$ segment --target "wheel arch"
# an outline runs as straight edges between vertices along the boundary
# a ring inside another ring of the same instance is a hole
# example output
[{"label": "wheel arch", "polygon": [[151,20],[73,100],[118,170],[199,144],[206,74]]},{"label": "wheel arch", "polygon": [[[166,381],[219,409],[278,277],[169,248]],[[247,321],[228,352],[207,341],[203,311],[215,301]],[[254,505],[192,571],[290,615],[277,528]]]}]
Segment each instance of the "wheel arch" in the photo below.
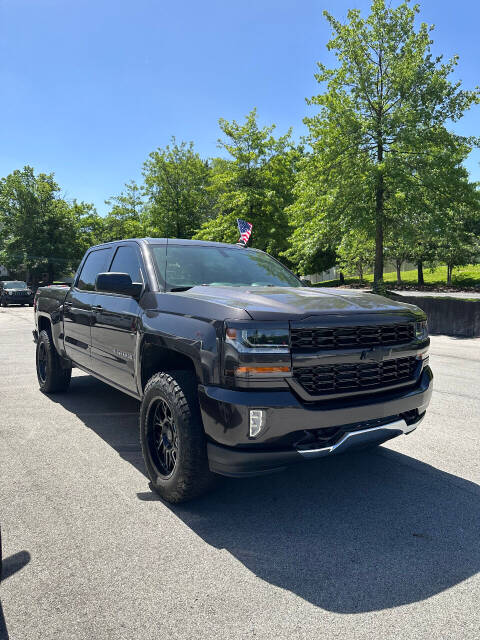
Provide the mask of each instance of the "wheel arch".
[{"label": "wheel arch", "polygon": [[52,338],[52,325],[51,320],[49,317],[39,313],[37,321],[38,331],[39,333],[44,330],[48,333],[51,338]]},{"label": "wheel arch", "polygon": [[199,362],[194,356],[194,354],[188,354],[163,340],[159,339],[154,336],[145,336],[140,349],[139,378],[140,392],[143,395],[148,380],[156,373],[160,371],[170,373],[173,371],[183,371],[191,374],[198,383],[202,381],[201,368]]}]

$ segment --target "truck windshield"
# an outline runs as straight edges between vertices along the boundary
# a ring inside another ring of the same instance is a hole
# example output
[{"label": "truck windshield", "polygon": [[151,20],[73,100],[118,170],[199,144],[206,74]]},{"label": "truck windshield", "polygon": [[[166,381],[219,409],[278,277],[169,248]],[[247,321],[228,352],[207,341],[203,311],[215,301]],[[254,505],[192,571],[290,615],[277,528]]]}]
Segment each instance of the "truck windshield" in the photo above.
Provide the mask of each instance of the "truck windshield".
[{"label": "truck windshield", "polygon": [[4,288],[7,289],[26,289],[27,287],[26,283],[21,281],[7,281],[3,283]]},{"label": "truck windshield", "polygon": [[268,255],[260,251],[249,249],[208,246],[168,245],[165,258],[165,246],[153,245],[152,252],[158,267],[158,271],[165,283],[166,289],[170,291],[178,291],[185,290],[198,285],[247,287],[256,286],[300,287],[301,283],[290,271]]}]

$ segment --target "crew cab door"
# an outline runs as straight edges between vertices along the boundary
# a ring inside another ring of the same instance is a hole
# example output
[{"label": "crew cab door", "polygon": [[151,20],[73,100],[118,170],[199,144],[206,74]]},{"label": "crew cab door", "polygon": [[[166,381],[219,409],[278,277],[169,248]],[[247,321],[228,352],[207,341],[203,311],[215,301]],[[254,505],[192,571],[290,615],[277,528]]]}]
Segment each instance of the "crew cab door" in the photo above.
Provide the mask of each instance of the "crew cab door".
[{"label": "crew cab door", "polygon": [[64,344],[66,353],[75,364],[91,369],[91,340],[92,306],[96,295],[95,288],[95,282],[97,274],[105,271],[109,264],[112,253],[111,247],[93,249],[88,253],[74,282],[64,302]]},{"label": "crew cab door", "polygon": [[[136,365],[135,358],[137,350],[138,330],[138,320],[142,310],[137,300],[130,296],[118,294],[97,292],[93,308],[92,341],[92,371],[109,381],[124,388],[137,393],[136,378]],[[146,282],[146,274],[139,248],[136,243],[120,244],[115,251],[109,271],[129,274],[133,282]]]}]

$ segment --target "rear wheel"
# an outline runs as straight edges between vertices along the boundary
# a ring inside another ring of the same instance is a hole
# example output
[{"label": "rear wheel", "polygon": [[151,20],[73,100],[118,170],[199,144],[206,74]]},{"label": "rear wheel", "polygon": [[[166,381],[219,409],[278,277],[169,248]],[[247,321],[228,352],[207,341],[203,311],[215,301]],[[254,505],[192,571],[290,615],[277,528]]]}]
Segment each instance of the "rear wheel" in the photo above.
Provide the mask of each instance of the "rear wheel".
[{"label": "rear wheel", "polygon": [[38,338],[36,354],[36,362],[37,376],[41,392],[52,393],[67,390],[70,383],[71,375],[71,367],[63,365],[61,360],[52,342],[50,335],[46,330],[42,330]]},{"label": "rear wheel", "polygon": [[172,376],[166,373],[157,373],[147,383],[140,413],[140,441],[147,471],[156,492],[166,501],[174,503],[183,502],[199,496],[208,491],[217,477],[209,471],[206,449],[206,442],[197,402],[194,377],[182,372],[172,372]]}]

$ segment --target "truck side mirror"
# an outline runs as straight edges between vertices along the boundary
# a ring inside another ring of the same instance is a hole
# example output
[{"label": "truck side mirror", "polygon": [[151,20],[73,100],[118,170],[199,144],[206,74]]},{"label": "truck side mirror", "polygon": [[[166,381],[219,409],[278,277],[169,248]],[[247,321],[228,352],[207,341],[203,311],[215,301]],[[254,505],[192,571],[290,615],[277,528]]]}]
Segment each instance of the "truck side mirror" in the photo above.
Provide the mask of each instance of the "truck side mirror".
[{"label": "truck side mirror", "polygon": [[140,296],[143,287],[143,283],[133,283],[129,274],[125,273],[107,272],[109,273],[101,273],[97,275],[95,285],[96,292],[115,293],[130,296],[136,298]]}]

